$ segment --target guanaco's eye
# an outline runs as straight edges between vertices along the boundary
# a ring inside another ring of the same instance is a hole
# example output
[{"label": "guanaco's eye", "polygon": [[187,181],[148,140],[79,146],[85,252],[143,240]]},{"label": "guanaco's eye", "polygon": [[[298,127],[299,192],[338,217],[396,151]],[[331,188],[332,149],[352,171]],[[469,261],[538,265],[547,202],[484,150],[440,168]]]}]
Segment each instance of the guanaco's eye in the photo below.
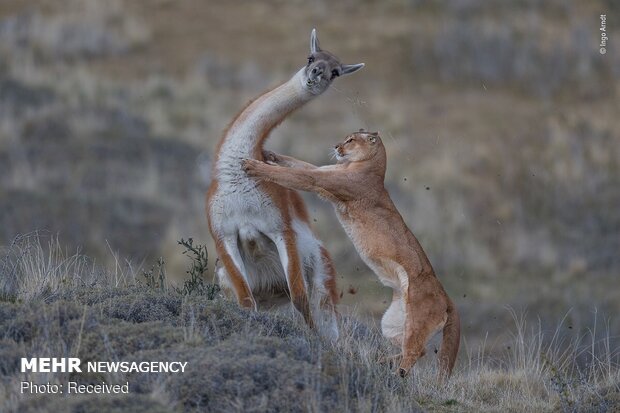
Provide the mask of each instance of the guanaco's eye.
[{"label": "guanaco's eye", "polygon": [[332,73],[332,79],[338,77],[340,74],[337,69],[333,69],[331,75]]},{"label": "guanaco's eye", "polygon": [[315,60],[314,55],[313,57],[312,55],[308,57],[308,64],[310,64],[314,62]]}]

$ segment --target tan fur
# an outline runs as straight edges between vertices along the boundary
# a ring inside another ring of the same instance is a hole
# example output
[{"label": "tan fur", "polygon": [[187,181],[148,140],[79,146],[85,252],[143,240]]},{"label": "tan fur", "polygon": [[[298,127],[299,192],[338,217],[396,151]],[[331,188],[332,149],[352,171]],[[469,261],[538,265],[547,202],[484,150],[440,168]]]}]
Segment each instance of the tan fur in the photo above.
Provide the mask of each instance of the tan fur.
[{"label": "tan fur", "polygon": [[[301,264],[297,252],[296,242],[291,225],[293,216],[302,221],[309,223],[309,216],[303,200],[299,194],[289,189],[265,181],[261,186],[263,191],[269,196],[281,212],[284,224],[283,233],[289,255],[289,267],[286,272],[290,276],[288,293],[294,306],[300,311],[309,327],[313,328],[315,324],[311,314],[306,288],[303,281]],[[238,302],[242,306],[248,308],[257,308],[254,296],[237,267],[217,236],[214,235],[216,251],[228,273]],[[335,269],[327,252],[323,249],[323,257],[328,273],[324,284],[330,299],[329,305],[323,306],[335,314],[338,300]],[[262,159],[262,146],[272,130],[277,127],[279,122],[262,134],[254,150],[254,154],[257,158]],[[253,99],[231,122],[217,148],[218,157],[229,127],[243,116],[245,111],[254,101]],[[207,193],[206,200],[207,210],[211,202],[210,199],[217,190],[219,182],[214,178]],[[211,233],[216,234],[209,219],[209,226]],[[285,113],[285,118],[290,113]]]},{"label": "tan fur", "polygon": [[[336,56],[320,48],[315,29],[310,35],[310,53],[305,64],[286,82],[251,101],[230,123],[217,147],[211,184],[206,197],[206,209],[209,226],[222,266],[216,270],[221,284],[226,290],[233,291],[240,305],[257,310],[259,302],[275,304],[274,300],[286,294],[310,327],[318,326],[318,330],[334,340],[338,335],[335,306],[338,298],[335,281],[336,276],[330,256],[310,228],[308,212],[300,195],[294,191],[270,182],[257,183],[247,177],[241,169],[241,160],[246,157],[262,159],[263,144],[273,130],[293,112],[321,94],[330,87],[335,78],[353,73],[362,68],[364,64],[342,64]],[[317,306],[325,310],[313,315],[310,308]],[[273,267],[271,260],[278,259],[281,267]],[[320,317],[320,323],[316,322],[315,317]]]},{"label": "tan fur", "polygon": [[351,135],[335,148],[339,164],[319,167],[288,157],[267,152],[264,157],[270,164],[254,160],[244,160],[244,168],[248,174],[289,188],[314,192],[333,203],[341,223],[360,255],[385,285],[393,288],[393,300],[382,320],[382,333],[402,348],[402,358],[399,371],[404,376],[425,352],[425,344],[438,330],[443,330],[443,340],[439,355],[440,369],[444,375],[450,375],[455,363],[460,341],[460,322],[456,307],[444,290],[419,242],[407,226],[384,187],[386,164],[386,153],[378,133],[359,132]]}]

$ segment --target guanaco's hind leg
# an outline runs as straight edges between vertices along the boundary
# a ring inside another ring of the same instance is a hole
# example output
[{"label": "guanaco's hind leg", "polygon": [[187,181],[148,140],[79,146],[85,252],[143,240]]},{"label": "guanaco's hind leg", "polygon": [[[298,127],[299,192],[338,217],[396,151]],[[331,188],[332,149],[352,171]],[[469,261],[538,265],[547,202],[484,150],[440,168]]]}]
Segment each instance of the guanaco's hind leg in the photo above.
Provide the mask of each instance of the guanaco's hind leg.
[{"label": "guanaco's hind leg", "polygon": [[339,297],[336,286],[336,272],[329,254],[323,246],[320,246],[320,250],[321,256],[319,261],[315,266],[313,275],[315,280],[313,295],[313,300],[318,300],[319,304],[314,316],[319,319],[319,324],[320,333],[325,337],[335,342],[339,336],[336,305]]},{"label": "guanaco's hind leg", "polygon": [[275,244],[285,273],[292,303],[303,316],[310,329],[315,327],[314,321],[311,314],[307,291],[302,272],[301,264],[294,232],[289,229],[282,234],[278,234],[274,236],[269,236]]},{"label": "guanaco's hind leg", "polygon": [[443,327],[447,319],[446,306],[445,300],[440,296],[430,293],[426,293],[423,285],[417,285],[413,288],[410,288],[408,292],[408,300],[405,301],[405,309],[406,313],[404,334],[403,341],[403,357],[399,369],[399,373],[402,377],[406,376],[417,360],[425,354],[425,345],[434,333]]},{"label": "guanaco's hind leg", "polygon": [[243,307],[257,309],[256,303],[253,296],[250,288],[247,282],[246,272],[244,264],[238,249],[236,239],[232,237],[225,238],[216,240],[216,251],[227,273],[239,304]]}]

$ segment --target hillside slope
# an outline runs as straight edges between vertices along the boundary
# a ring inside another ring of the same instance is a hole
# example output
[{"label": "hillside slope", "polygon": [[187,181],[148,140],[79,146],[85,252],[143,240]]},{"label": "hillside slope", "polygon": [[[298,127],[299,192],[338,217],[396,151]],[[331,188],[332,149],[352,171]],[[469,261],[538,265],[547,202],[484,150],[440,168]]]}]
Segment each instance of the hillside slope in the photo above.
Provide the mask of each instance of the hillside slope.
[{"label": "hillside slope", "polygon": [[[183,293],[168,286],[163,277],[155,284],[152,277],[92,266],[86,257],[63,253],[58,247],[47,249],[31,238],[28,243],[15,244],[3,253],[0,265],[0,412],[197,412],[202,411],[309,412],[332,411],[377,412],[453,411],[613,411],[620,408],[620,371],[617,365],[617,353],[605,346],[605,334],[570,343],[525,327],[522,318],[515,315],[516,327],[502,358],[489,358],[484,347],[471,349],[465,340],[453,378],[446,384],[438,383],[433,344],[408,378],[402,380],[388,364],[377,361],[396,352],[373,326],[367,326],[353,318],[342,316],[340,323],[341,336],[336,343],[326,342],[307,329],[300,316],[288,307],[279,311],[253,312],[242,309],[212,289]],[[79,357],[84,365],[87,361],[188,362],[185,373],[20,373],[20,357]],[[130,384],[128,395],[20,394],[21,381],[37,383]]]}]

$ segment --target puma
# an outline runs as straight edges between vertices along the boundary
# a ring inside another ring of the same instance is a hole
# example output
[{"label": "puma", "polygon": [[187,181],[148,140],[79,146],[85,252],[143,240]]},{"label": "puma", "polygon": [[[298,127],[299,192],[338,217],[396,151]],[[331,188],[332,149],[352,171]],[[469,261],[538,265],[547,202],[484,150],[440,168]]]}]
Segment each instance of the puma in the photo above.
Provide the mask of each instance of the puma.
[{"label": "puma", "polygon": [[423,249],[400,215],[384,186],[386,167],[386,152],[378,132],[374,133],[362,131],[349,135],[344,142],[335,146],[337,164],[320,167],[289,157],[272,153],[264,153],[266,162],[244,159],[243,168],[249,176],[272,182],[293,189],[314,192],[333,203],[339,220],[364,262],[372,269],[382,282],[393,289],[393,301],[381,319],[382,334],[401,348],[399,374],[404,377],[420,357],[425,354],[425,344],[440,329],[443,333],[441,348],[439,352],[439,363],[442,376],[449,377],[454,366],[460,343],[460,320],[455,304],[447,295]]}]

